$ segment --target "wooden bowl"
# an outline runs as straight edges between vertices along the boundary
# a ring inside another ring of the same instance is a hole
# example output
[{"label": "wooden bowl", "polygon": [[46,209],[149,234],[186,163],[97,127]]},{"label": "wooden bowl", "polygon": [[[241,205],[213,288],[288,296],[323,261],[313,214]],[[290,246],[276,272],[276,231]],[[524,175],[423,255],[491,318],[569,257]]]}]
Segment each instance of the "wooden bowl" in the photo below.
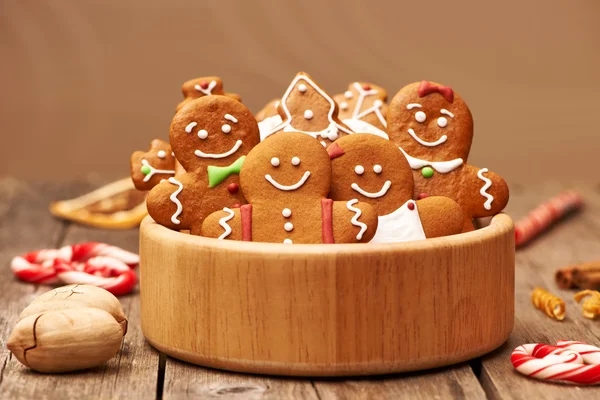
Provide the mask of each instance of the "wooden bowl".
[{"label": "wooden bowl", "polygon": [[291,245],[224,241],[183,234],[158,225],[149,216],[142,222],[140,235],[142,327],[145,337],[151,345],[173,357],[200,365],[229,370],[265,374],[309,376],[336,376],[382,374],[439,367],[478,357],[500,346],[512,332],[514,315],[514,232],[511,217],[501,214],[496,216],[488,227],[464,234],[415,242],[390,244]]}]

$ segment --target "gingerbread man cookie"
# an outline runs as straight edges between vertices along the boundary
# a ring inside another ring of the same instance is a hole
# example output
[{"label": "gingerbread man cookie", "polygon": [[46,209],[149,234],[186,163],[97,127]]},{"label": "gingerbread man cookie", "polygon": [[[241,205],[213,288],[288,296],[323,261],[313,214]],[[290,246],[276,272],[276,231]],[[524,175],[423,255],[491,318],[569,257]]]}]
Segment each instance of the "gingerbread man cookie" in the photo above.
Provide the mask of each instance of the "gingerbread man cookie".
[{"label": "gingerbread man cookie", "polygon": [[176,161],[170,145],[159,139],[154,139],[148,152],[137,151],[132,154],[130,161],[132,180],[136,189],[146,191],[151,189],[163,180],[173,177],[176,173]]},{"label": "gingerbread man cookie", "polygon": [[472,222],[473,218],[495,215],[504,209],[509,199],[508,185],[501,177],[485,168],[479,168],[466,164],[473,136],[473,121],[471,113],[463,99],[449,87],[432,82],[423,81],[407,85],[396,94],[390,103],[388,113],[388,134],[391,141],[398,145],[405,155],[413,171],[415,182],[415,195],[423,194],[444,196],[454,199],[463,209],[466,218],[464,226],[464,231],[473,230]]},{"label": "gingerbread man cookie", "polygon": [[241,98],[238,94],[232,93],[225,93],[223,89],[223,84],[221,78],[214,76],[210,76],[208,77],[201,77],[186,81],[182,86],[181,90],[184,97],[184,100],[177,105],[176,111],[178,111],[190,101],[202,97],[212,95],[224,95],[241,102]]},{"label": "gingerbread man cookie", "polygon": [[271,123],[267,124],[265,119],[260,126],[262,139],[278,132],[299,132],[307,134],[319,140],[322,145],[326,146],[341,136],[354,132],[338,119],[338,107],[334,100],[305,73],[299,72],[296,76],[282,97],[278,110],[281,121],[269,119]]},{"label": "gingerbread man cookie", "polygon": [[175,156],[186,172],[176,177],[172,177],[155,186],[150,193],[147,200],[148,212],[157,222],[172,229],[183,230],[189,229],[192,234],[199,234],[202,222],[207,215],[224,207],[235,207],[245,203],[239,184],[239,172],[248,152],[259,142],[258,126],[252,114],[244,105],[229,97],[214,95],[192,100],[176,114],[172,121],[170,129],[170,142]]},{"label": "gingerbread man cookie", "polygon": [[332,160],[332,182],[330,195],[333,200],[347,200],[355,198],[372,206],[378,216],[378,229],[371,242],[400,242],[448,235],[460,233],[464,222],[464,215],[459,205],[449,198],[434,196],[413,201],[413,176],[410,166],[396,145],[388,140],[373,135],[363,134],[354,134],[340,139],[327,148]]},{"label": "gingerbread man cookie", "polygon": [[352,82],[343,94],[338,94],[333,97],[339,106],[339,118],[356,133],[371,133],[382,137],[388,139],[386,132],[387,126],[386,118],[387,112],[387,106],[385,102],[387,99],[387,92],[381,87],[371,83],[363,82]]},{"label": "gingerbread man cookie", "polygon": [[241,172],[242,190],[249,203],[236,209],[226,208],[212,214],[205,219],[202,230],[204,236],[222,239],[282,243],[339,243],[368,242],[373,236],[377,227],[377,217],[372,206],[352,198],[345,201],[334,201],[326,198],[330,188],[331,178],[331,165],[328,154],[321,144],[305,134],[294,132],[283,132],[268,138],[249,153]]}]

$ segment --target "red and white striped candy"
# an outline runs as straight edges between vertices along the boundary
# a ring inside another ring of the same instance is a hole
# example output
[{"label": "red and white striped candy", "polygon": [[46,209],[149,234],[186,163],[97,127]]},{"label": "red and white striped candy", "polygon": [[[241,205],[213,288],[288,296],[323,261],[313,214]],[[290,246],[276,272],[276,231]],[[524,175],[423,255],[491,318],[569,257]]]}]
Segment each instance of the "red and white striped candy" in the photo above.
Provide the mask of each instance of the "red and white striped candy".
[{"label": "red and white striped candy", "polygon": [[[538,379],[553,381],[564,381],[581,384],[596,384],[600,383],[600,364],[589,362],[596,360],[596,353],[591,351],[591,348],[599,349],[581,342],[560,341],[563,347],[540,344],[527,344],[517,347],[513,352],[511,356],[511,361],[515,369],[522,374]],[[591,356],[585,357],[580,353],[573,350],[577,346],[581,349],[586,349]]]},{"label": "red and white striped candy", "polygon": [[28,282],[40,284],[53,284],[57,283],[72,284],[89,284],[101,287],[116,295],[122,295],[130,292],[134,289],[137,282],[137,277],[133,269],[139,262],[138,255],[110,245],[94,242],[89,242],[64,247],[57,250],[51,249],[32,252],[14,258],[11,263],[11,268],[18,278]]},{"label": "red and white striped candy", "polygon": [[600,348],[588,344],[583,342],[574,341],[561,340],[557,342],[557,346],[566,349],[574,351],[580,354],[586,364],[600,364]]}]

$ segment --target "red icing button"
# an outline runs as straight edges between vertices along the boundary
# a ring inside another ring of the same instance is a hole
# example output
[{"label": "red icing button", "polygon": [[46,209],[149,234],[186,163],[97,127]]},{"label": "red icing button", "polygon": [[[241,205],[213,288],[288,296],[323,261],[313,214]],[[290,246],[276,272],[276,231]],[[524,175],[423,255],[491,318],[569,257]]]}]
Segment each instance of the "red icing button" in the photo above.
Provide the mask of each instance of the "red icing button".
[{"label": "red icing button", "polygon": [[239,208],[242,206],[238,203],[237,203],[233,205],[232,208]]},{"label": "red icing button", "polygon": [[412,202],[409,202],[407,205],[408,209],[410,210],[414,210],[415,206],[416,205]]},{"label": "red icing button", "polygon": [[200,87],[203,89],[207,89],[209,86],[208,82],[204,81],[203,80],[200,84]]},{"label": "red icing button", "polygon": [[229,192],[229,193],[233,194],[237,193],[239,189],[239,185],[236,183],[230,183],[227,188]]},{"label": "red icing button", "polygon": [[372,90],[370,89],[372,88],[368,85],[363,85],[363,89],[366,91]]},{"label": "red icing button", "polygon": [[419,200],[429,197],[430,196],[426,193],[420,193],[417,197],[418,201]]}]

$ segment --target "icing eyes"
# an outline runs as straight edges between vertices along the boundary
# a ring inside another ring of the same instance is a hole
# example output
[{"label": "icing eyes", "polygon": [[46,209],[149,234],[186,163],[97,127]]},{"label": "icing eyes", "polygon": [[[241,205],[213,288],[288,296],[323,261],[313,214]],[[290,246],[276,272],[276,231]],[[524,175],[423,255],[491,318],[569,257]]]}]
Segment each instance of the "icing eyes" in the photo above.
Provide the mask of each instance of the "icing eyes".
[{"label": "icing eyes", "polygon": [[225,133],[230,133],[232,128],[231,127],[229,124],[223,124],[221,128],[222,132]]},{"label": "icing eyes", "polygon": [[437,120],[437,122],[438,126],[442,128],[446,127],[448,122],[446,118],[444,117],[439,117]]},{"label": "icing eyes", "polygon": [[293,157],[291,161],[291,162],[294,166],[298,166],[300,164],[301,160],[297,157]]},{"label": "icing eyes", "polygon": [[417,122],[422,123],[426,120],[426,115],[423,111],[419,111],[415,113],[415,118]]},{"label": "icing eyes", "polygon": [[380,165],[375,165],[373,166],[373,170],[376,174],[380,174],[382,171],[382,166]]},{"label": "icing eyes", "polygon": [[160,150],[159,152],[158,150],[157,156],[162,159],[164,159],[166,156],[166,152],[164,150]]},{"label": "icing eyes", "polygon": [[273,157],[271,160],[271,165],[274,167],[278,167],[280,165],[280,161],[277,157]]},{"label": "icing eyes", "polygon": [[304,113],[304,118],[308,120],[312,119],[314,115],[312,111],[310,110],[306,110]]},{"label": "icing eyes", "polygon": [[203,140],[207,138],[208,136],[208,132],[205,130],[202,130],[198,131],[198,137]]},{"label": "icing eyes", "polygon": [[339,105],[341,110],[347,110],[349,107],[347,102],[341,102]]},{"label": "icing eyes", "polygon": [[357,175],[362,175],[364,172],[365,171],[363,166],[359,165],[357,165],[354,170]]},{"label": "icing eyes", "polygon": [[345,98],[350,99],[354,96],[353,95],[351,91],[346,91],[344,94]]}]

